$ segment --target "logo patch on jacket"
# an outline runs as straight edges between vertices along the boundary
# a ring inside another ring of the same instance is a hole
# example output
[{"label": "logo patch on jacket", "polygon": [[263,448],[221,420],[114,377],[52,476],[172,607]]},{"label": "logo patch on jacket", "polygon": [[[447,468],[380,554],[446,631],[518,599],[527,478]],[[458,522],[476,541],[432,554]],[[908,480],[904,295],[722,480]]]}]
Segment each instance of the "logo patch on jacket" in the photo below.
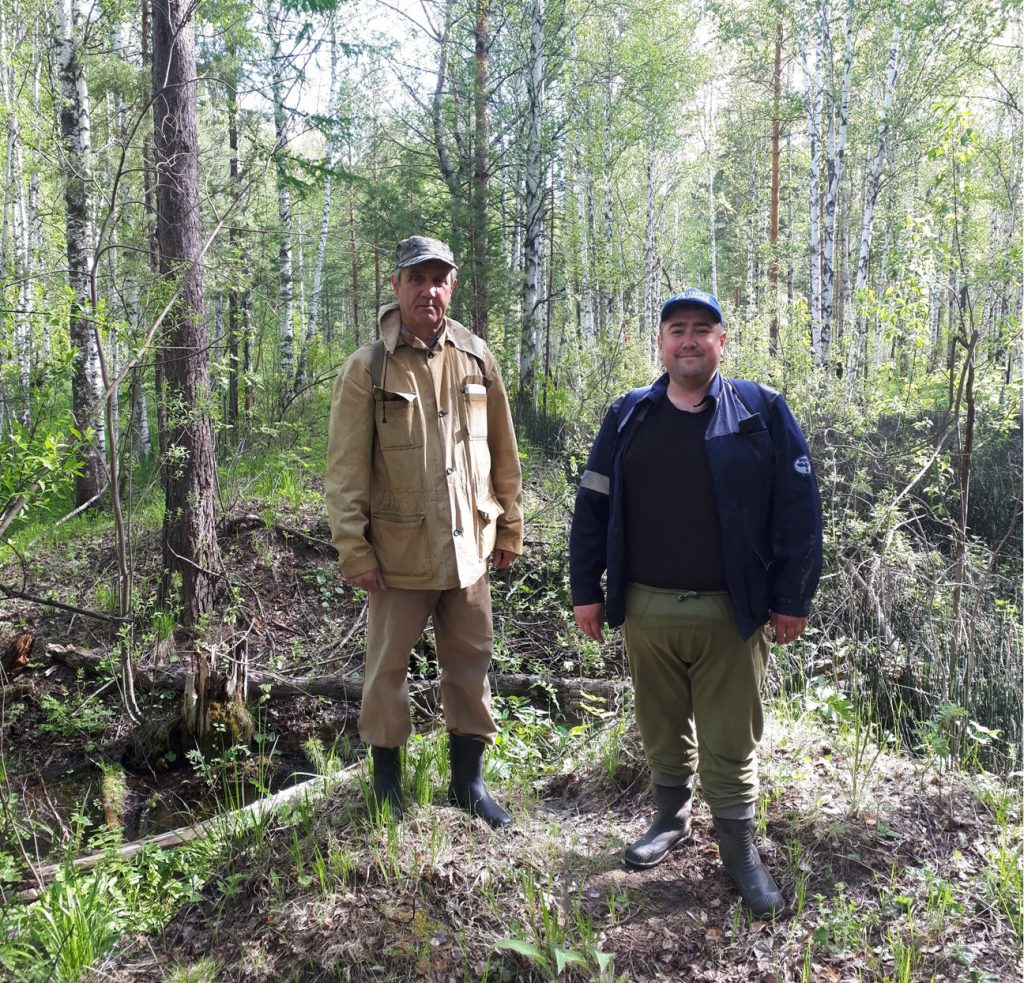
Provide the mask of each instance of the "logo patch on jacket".
[{"label": "logo patch on jacket", "polygon": [[795,459],[794,464],[794,470],[803,475],[807,475],[811,474],[811,463],[809,459],[805,454]]}]

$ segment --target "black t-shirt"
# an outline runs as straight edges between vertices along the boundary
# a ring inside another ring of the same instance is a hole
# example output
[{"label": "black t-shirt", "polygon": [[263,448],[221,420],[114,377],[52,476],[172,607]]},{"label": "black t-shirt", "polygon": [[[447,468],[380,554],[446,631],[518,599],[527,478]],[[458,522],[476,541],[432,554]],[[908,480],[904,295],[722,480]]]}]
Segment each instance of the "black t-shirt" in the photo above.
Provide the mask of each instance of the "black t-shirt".
[{"label": "black t-shirt", "polygon": [[666,396],[639,424],[623,459],[626,566],[627,580],[654,587],[698,591],[725,590],[721,545],[721,533],[704,436],[713,407],[696,414],[678,410]]}]

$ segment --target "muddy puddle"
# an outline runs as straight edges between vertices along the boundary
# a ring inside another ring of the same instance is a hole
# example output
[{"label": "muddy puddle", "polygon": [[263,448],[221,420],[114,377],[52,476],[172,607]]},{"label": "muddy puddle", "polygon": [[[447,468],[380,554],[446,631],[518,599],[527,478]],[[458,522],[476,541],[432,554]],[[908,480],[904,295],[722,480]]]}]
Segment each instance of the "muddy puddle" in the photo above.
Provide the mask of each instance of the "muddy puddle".
[{"label": "muddy puddle", "polygon": [[187,755],[163,761],[159,769],[143,768],[127,754],[118,762],[93,760],[85,756],[64,762],[61,767],[8,779],[13,808],[0,821],[0,851],[12,851],[19,836],[25,850],[40,864],[56,860],[69,842],[84,838],[87,843],[102,826],[117,831],[124,843],[195,824],[222,812],[238,809],[267,796],[314,778],[335,762],[344,765],[355,761],[358,742],[336,732],[327,735],[293,734],[283,738],[256,739],[249,750],[235,749],[213,761]]}]

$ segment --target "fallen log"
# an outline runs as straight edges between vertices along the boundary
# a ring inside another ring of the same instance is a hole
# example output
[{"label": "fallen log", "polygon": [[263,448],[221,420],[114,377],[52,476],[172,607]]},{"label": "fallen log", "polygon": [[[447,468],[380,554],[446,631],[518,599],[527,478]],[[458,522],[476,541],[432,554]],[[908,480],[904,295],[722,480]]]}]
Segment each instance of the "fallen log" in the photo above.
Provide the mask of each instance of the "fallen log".
[{"label": "fallen log", "polygon": [[[113,850],[105,850],[77,857],[70,861],[73,866],[86,869],[112,857],[129,858],[148,848],[170,849],[187,843],[209,834],[229,835],[240,831],[281,807],[304,796],[320,798],[341,781],[349,779],[357,773],[361,766],[359,761],[326,777],[321,776],[283,790],[268,797],[262,798],[241,809],[194,824],[131,842]],[[38,868],[34,875],[40,887],[19,891],[17,896],[20,901],[30,902],[38,898],[45,886],[68,861]]]},{"label": "fallen log", "polygon": [[[489,677],[492,692],[502,696],[518,696],[545,699],[556,704],[564,714],[577,715],[585,711],[614,706],[622,697],[629,684],[623,680],[605,680],[581,677],[575,678],[528,674],[491,673]],[[363,680],[358,677],[345,677],[336,675],[288,677],[278,673],[249,670],[249,693],[264,692],[272,701],[307,696],[327,698],[341,702],[359,702],[362,697]],[[161,690],[182,691],[185,683],[185,669],[162,668],[158,669],[140,669],[136,671],[136,687],[143,691]],[[96,653],[64,646],[50,645],[46,650],[55,660],[77,667],[88,665],[98,666],[101,657]],[[413,698],[432,706],[440,702],[440,685],[438,680],[411,680],[410,693]]]}]

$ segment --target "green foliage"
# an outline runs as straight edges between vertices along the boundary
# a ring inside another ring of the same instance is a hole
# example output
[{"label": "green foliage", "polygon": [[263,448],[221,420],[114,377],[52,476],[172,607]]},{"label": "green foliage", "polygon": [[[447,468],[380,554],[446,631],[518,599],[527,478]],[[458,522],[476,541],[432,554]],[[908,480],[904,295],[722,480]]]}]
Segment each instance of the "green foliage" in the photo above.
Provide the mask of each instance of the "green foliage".
[{"label": "green foliage", "polygon": [[499,940],[494,944],[497,949],[513,952],[538,969],[550,980],[557,980],[571,969],[582,970],[585,978],[597,981],[627,979],[614,976],[614,956],[601,950],[591,916],[584,911],[579,898],[572,899],[567,911],[557,901],[557,886],[531,868],[521,872],[519,879],[527,909],[533,919],[528,925],[517,925],[511,937]]},{"label": "green foliage", "polygon": [[[90,871],[77,867],[70,859],[63,863],[38,900],[29,905],[13,907],[6,912],[5,930],[0,938],[0,967],[14,979],[28,983],[58,980],[74,983],[128,931],[150,932],[161,926],[184,902],[195,898],[216,856],[209,842],[197,841],[184,848],[170,852],[150,848],[128,860],[111,853]],[[75,845],[80,847],[85,830],[84,817],[77,818]],[[94,848],[114,845],[112,840],[95,835],[90,845]]]},{"label": "green foliage", "polygon": [[104,731],[114,716],[114,711],[100,703],[87,699],[83,700],[67,695],[63,698],[44,693],[39,696],[39,703],[46,718],[37,726],[38,733],[62,741],[77,739]]}]

